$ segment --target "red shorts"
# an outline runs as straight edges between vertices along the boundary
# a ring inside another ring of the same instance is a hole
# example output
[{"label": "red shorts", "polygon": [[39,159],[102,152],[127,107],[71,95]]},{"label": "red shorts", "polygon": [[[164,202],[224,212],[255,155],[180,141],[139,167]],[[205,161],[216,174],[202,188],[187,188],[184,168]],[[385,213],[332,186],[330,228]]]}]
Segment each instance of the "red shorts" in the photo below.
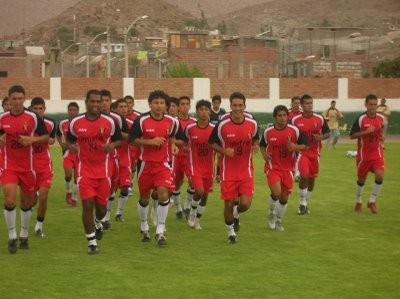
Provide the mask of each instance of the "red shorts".
[{"label": "red shorts", "polygon": [[116,158],[112,158],[111,163],[112,167],[111,176],[111,185],[113,190],[115,190],[118,188],[119,184],[119,166],[118,161]]},{"label": "red shorts", "polygon": [[137,161],[139,158],[141,152],[140,147],[131,145],[129,147],[129,152],[131,160],[132,165],[133,163],[137,163]]},{"label": "red shorts", "polygon": [[188,156],[178,156],[175,158],[174,165],[174,171],[173,169],[174,175],[175,185],[179,185],[184,179],[184,176],[190,177],[189,159]]},{"label": "red shorts", "polygon": [[51,186],[54,173],[49,169],[47,169],[43,171],[36,171],[36,191],[39,190],[40,187],[45,187],[50,188]]},{"label": "red shorts", "polygon": [[376,170],[384,170],[384,159],[382,158],[379,159],[367,161],[363,160],[356,161],[357,165],[357,173],[358,177],[366,177],[368,173],[369,172],[373,172]]},{"label": "red shorts", "polygon": [[298,169],[301,176],[306,176],[312,179],[313,179],[317,178],[319,171],[319,159],[311,159],[307,156],[303,155],[300,154],[300,156],[297,161],[298,165]]},{"label": "red shorts", "polygon": [[32,171],[19,172],[10,170],[3,170],[2,173],[1,184],[3,185],[12,184],[16,184],[20,186],[22,192],[26,194],[31,194],[35,191],[35,187],[36,177],[35,173]]},{"label": "red shorts", "polygon": [[289,194],[287,195],[291,194],[293,186],[293,172],[291,171],[284,171],[274,170],[268,169],[266,172],[266,179],[268,186],[271,186],[278,182],[282,183],[281,184],[281,189],[282,193]]},{"label": "red shorts", "polygon": [[165,187],[172,191],[171,186],[172,188],[172,180],[171,169],[168,163],[160,162],[154,162],[146,161],[148,162],[141,161],[139,166],[138,173],[138,185],[139,191],[142,196],[147,196],[150,194],[151,190],[157,187]]},{"label": "red shorts", "polygon": [[96,178],[78,177],[77,182],[78,188],[82,201],[94,198],[97,204],[104,206],[107,205],[108,199],[110,195],[111,183],[109,178]]},{"label": "red shorts", "polygon": [[68,151],[67,150],[63,156],[63,167],[64,169],[68,169],[75,168],[75,166],[77,155],[76,153],[71,153]]},{"label": "red shorts", "polygon": [[254,180],[253,178],[249,178],[239,181],[221,181],[220,186],[221,184],[221,199],[226,200],[231,200],[236,198],[241,195],[246,195],[250,197],[253,197],[254,193]]},{"label": "red shorts", "polygon": [[213,191],[213,177],[203,177],[197,176],[193,175],[195,176],[191,176],[191,180],[192,188],[196,190],[197,189],[203,189],[206,194],[207,192],[207,194]]},{"label": "red shorts", "polygon": [[119,173],[118,178],[119,176],[118,185],[120,187],[129,187],[132,185],[131,182],[131,167],[129,166],[122,166],[120,165],[119,169]]}]

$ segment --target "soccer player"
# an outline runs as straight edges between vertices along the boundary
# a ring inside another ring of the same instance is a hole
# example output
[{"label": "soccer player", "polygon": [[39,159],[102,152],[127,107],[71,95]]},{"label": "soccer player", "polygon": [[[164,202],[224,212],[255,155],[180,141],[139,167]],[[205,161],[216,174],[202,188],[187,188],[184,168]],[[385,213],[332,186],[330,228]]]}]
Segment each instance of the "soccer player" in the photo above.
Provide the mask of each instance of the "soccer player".
[{"label": "soccer player", "polygon": [[302,113],[302,110],[300,106],[300,98],[299,96],[295,96],[291,98],[291,107],[288,111],[288,121],[290,122],[294,116],[299,115]]},{"label": "soccer player", "polygon": [[[155,90],[149,94],[148,101],[151,110],[135,120],[129,134],[129,142],[135,145],[140,146],[141,150],[140,157],[140,163],[138,173],[138,182],[140,198],[137,206],[141,224],[141,240],[144,242],[150,242],[149,226],[147,220],[149,204],[149,200],[152,189],[156,189],[158,198],[157,215],[158,220],[155,239],[160,247],[168,244],[164,233],[166,220],[168,212],[169,196],[169,192],[171,188],[173,179],[171,173],[169,153],[177,154],[178,150],[174,140],[178,137],[181,138],[182,133],[178,123],[174,118],[164,113],[166,110],[166,104],[169,96],[164,92],[160,90]],[[168,148],[171,147],[171,152]]]},{"label": "soccer player", "polygon": [[[191,186],[189,168],[189,160],[187,150],[184,146],[180,146],[178,155],[175,157],[173,157],[173,169],[174,177],[175,189],[172,193],[171,197],[175,206],[176,210],[176,218],[179,220],[183,219],[183,212],[187,221],[189,215],[194,192],[193,188]],[[178,100],[178,120],[183,132],[188,125],[196,122],[195,118],[189,116],[190,104],[190,98],[187,96],[181,96]],[[180,189],[183,183],[185,175],[188,179],[188,184],[186,200],[184,206],[182,213],[182,207],[180,201]]]},{"label": "soccer player", "polygon": [[322,147],[321,141],[330,137],[329,128],[324,117],[313,112],[313,99],[310,95],[304,94],[300,100],[303,113],[292,118],[292,124],[299,128],[299,130],[307,137],[307,143],[309,147],[307,151],[300,152],[297,163],[300,176],[299,184],[300,194],[300,203],[298,211],[298,215],[304,215],[309,213],[308,205],[314,188],[315,182],[319,172],[319,160]]},{"label": "soccer player", "polygon": [[[78,189],[76,183],[76,179],[74,173],[76,158],[76,153],[72,153],[67,149],[66,140],[70,122],[73,118],[79,114],[79,105],[75,102],[70,102],[67,107],[67,111],[68,117],[65,119],[63,119],[59,122],[56,133],[56,138],[62,149],[63,156],[63,160],[64,178],[66,189],[66,194],[65,199],[67,204],[73,207],[77,207],[78,193]],[[72,180],[74,174],[74,182]]]},{"label": "soccer player", "polygon": [[260,143],[260,151],[265,161],[265,165],[264,170],[266,174],[267,182],[271,192],[269,199],[268,220],[268,225],[271,230],[283,231],[282,219],[287,208],[288,198],[292,191],[293,183],[293,173],[297,158],[296,152],[306,150],[307,148],[305,137],[296,126],[288,124],[288,110],[286,106],[278,105],[273,109],[273,115],[275,122],[273,127],[266,128],[262,135]]},{"label": "soccer player", "polygon": [[384,175],[384,158],[383,149],[381,142],[383,139],[383,131],[384,119],[383,115],[377,113],[377,104],[378,100],[375,94],[368,94],[365,100],[366,111],[357,118],[352,127],[350,133],[350,139],[357,139],[357,156],[356,158],[357,168],[356,199],[355,212],[361,212],[362,208],[362,195],[366,178],[367,178],[368,172],[373,172],[375,177],[370,197],[367,206],[373,214],[378,214],[378,209],[376,205],[376,198],[382,186]]},{"label": "soccer player", "polygon": [[[210,122],[214,125],[218,123],[218,122],[225,113],[226,115],[226,111],[224,108],[220,108],[222,100],[220,95],[214,95],[212,98],[212,105],[210,117]],[[221,158],[221,155],[218,153],[216,153],[216,181],[219,182],[220,180],[220,171],[219,167]]]},{"label": "soccer player", "polygon": [[[104,217],[106,213],[106,208],[111,189],[111,174],[113,162],[113,156],[115,148],[121,146],[121,131],[113,118],[107,115],[101,113],[102,102],[100,90],[88,90],[85,102],[87,112],[76,117],[71,121],[67,137],[67,147],[73,152],[77,152],[77,164],[76,173],[79,191],[83,209],[82,218],[84,228],[88,242],[88,254],[94,254],[98,253],[98,247],[96,239],[101,240],[103,233],[103,229],[101,221]],[[95,218],[92,211],[95,210]]]},{"label": "soccer player", "polygon": [[336,108],[336,101],[332,100],[330,104],[330,107],[325,111],[324,111],[322,115],[324,116],[327,121],[328,126],[330,130],[330,135],[329,139],[327,139],[326,144],[328,151],[332,145],[332,149],[336,149],[336,145],[338,141],[340,135],[339,126],[339,120],[343,119],[344,117],[342,113]]},{"label": "soccer player", "polygon": [[43,119],[33,112],[26,110],[24,106],[25,98],[25,91],[23,87],[19,85],[14,85],[9,89],[8,94],[11,107],[10,111],[0,114],[0,146],[4,146],[3,151],[3,156],[4,162],[1,183],[4,196],[4,216],[9,235],[8,250],[11,254],[17,252],[16,207],[17,190],[19,185],[20,190],[21,228],[19,236],[19,249],[28,249],[28,233],[32,210],[31,209],[35,187],[35,174],[33,162],[33,143],[44,144],[48,143],[49,139],[49,135],[44,124]]},{"label": "soccer player", "polygon": [[170,97],[167,106],[167,113],[173,117],[177,117],[178,115],[178,98],[174,97]]},{"label": "soccer player", "polygon": [[44,222],[47,209],[48,194],[51,187],[53,175],[54,175],[49,145],[54,144],[55,140],[56,126],[55,121],[44,116],[46,109],[44,98],[36,97],[31,100],[30,110],[34,112],[41,117],[44,121],[46,129],[49,133],[49,142],[46,144],[40,144],[36,143],[32,145],[34,150],[33,157],[34,158],[33,163],[36,174],[36,192],[33,206],[35,205],[37,200],[39,202],[37,212],[37,221],[35,227],[35,234],[39,237],[44,237],[43,228],[43,222]]},{"label": "soccer player", "polygon": [[[240,225],[239,218],[239,214],[244,212],[250,208],[254,192],[254,172],[252,160],[252,156],[258,149],[258,141],[259,139],[257,122],[253,119],[244,116],[244,111],[246,104],[246,99],[244,95],[238,92],[235,92],[230,95],[230,106],[231,110],[230,117],[219,122],[214,129],[209,139],[209,143],[214,150],[222,154],[221,165],[221,197],[224,201],[224,217],[228,235],[228,244],[235,244],[236,240],[235,225],[238,232]],[[235,199],[239,197],[239,206],[234,205]]]},{"label": "soccer player", "polygon": [[209,122],[211,103],[205,100],[201,100],[196,103],[196,114],[198,119],[196,123],[190,124],[185,128],[185,137],[188,142],[189,148],[189,157],[190,163],[189,167],[192,186],[195,192],[192,200],[188,223],[189,226],[198,230],[201,229],[200,220],[205,210],[207,202],[208,194],[213,191],[214,154],[213,150],[208,143],[209,138],[215,126]]},{"label": "soccer player", "polygon": [[7,96],[3,98],[2,103],[3,112],[7,112],[10,111],[11,107],[11,104],[9,100],[8,96]]}]

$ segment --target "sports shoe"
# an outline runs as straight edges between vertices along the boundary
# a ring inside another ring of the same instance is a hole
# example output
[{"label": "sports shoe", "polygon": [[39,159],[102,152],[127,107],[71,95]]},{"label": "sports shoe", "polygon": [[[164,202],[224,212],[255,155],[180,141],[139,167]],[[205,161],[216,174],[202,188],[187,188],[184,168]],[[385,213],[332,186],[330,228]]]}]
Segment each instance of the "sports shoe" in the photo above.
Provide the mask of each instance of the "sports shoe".
[{"label": "sports shoe", "polygon": [[41,238],[45,237],[45,236],[42,230],[41,229],[37,229],[35,232],[35,234],[37,237],[41,237]]},{"label": "sports shoe", "polygon": [[240,219],[238,218],[234,218],[233,222],[234,221],[233,225],[234,223],[234,231],[237,232],[240,230]]},{"label": "sports shoe", "polygon": [[194,226],[195,231],[196,230],[201,230],[202,228],[200,224],[199,218],[196,218]]},{"label": "sports shoe", "polygon": [[95,233],[95,237],[97,240],[101,240],[103,236],[104,231],[102,225],[100,228],[96,228]]},{"label": "sports shoe", "polygon": [[103,227],[104,232],[105,231],[109,231],[111,229],[111,225],[110,221],[107,220],[102,223]]},{"label": "sports shoe", "polygon": [[194,228],[195,227],[196,215],[192,214],[190,214],[188,220],[187,219],[188,225],[192,228]]},{"label": "sports shoe", "polygon": [[17,252],[17,239],[10,239],[8,242],[8,249],[9,253],[13,254]]},{"label": "sports shoe", "polygon": [[157,226],[158,222],[158,218],[157,211],[153,208],[151,208],[150,215],[151,221],[153,225],[153,226]]},{"label": "sports shoe", "polygon": [[367,206],[371,211],[373,214],[377,214],[378,213],[378,209],[375,202],[368,202]]},{"label": "sports shoe", "polygon": [[71,192],[67,192],[65,198],[67,204],[70,205],[72,204],[72,194]]},{"label": "sports shoe", "polygon": [[182,211],[178,211],[177,213],[176,211],[176,219],[178,220],[182,220],[183,218],[183,212]]},{"label": "sports shoe", "polygon": [[282,225],[281,220],[276,220],[275,225],[275,230],[278,231],[284,231],[284,227]]},{"label": "sports shoe", "polygon": [[190,213],[190,208],[188,208],[184,209],[184,211],[185,219],[188,220]]},{"label": "sports shoe", "polygon": [[273,210],[269,210],[268,219],[268,226],[271,230],[275,230],[276,226],[276,218],[275,211]]},{"label": "sports shoe", "polygon": [[150,242],[151,240],[150,235],[148,231],[141,231],[141,241],[144,242]]},{"label": "sports shoe", "polygon": [[20,242],[19,247],[21,249],[25,249],[23,250],[29,249],[29,247],[28,238],[20,238]]},{"label": "sports shoe", "polygon": [[354,209],[354,210],[356,213],[360,213],[362,210],[362,203],[358,202],[356,202]]},{"label": "sports shoe", "polygon": [[167,245],[167,241],[166,238],[163,233],[159,233],[161,234],[156,234],[155,238],[159,246],[165,246]]},{"label": "sports shoe", "polygon": [[88,248],[88,254],[91,255],[97,254],[99,253],[98,246],[96,245],[89,245]]},{"label": "sports shoe", "polygon": [[236,235],[231,235],[229,236],[228,237],[228,244],[231,244],[232,245],[236,243],[237,242],[236,239]]},{"label": "sports shoe", "polygon": [[77,208],[77,200],[72,199],[71,202],[71,207],[75,208],[76,206]]},{"label": "sports shoe", "polygon": [[300,205],[298,209],[298,215],[305,215],[310,213],[310,211],[307,206],[301,205]]},{"label": "sports shoe", "polygon": [[125,220],[123,219],[121,214],[116,214],[115,217],[115,221],[119,222],[123,222]]}]

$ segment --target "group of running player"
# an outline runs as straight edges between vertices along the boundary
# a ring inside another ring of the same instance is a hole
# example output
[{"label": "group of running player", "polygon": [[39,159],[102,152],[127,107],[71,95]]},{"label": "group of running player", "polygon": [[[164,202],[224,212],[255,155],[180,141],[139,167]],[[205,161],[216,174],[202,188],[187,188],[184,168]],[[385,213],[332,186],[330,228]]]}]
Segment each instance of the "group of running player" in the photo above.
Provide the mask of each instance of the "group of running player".
[{"label": "group of running player", "polygon": [[[308,95],[293,98],[290,111],[285,105],[277,105],[273,111],[274,125],[265,129],[260,138],[258,125],[252,114],[246,112],[246,97],[238,92],[232,93],[229,98],[231,112],[227,113],[221,108],[221,96],[214,96],[211,101],[201,100],[196,103],[196,119],[189,115],[191,100],[186,95],[175,99],[159,89],[152,92],[148,96],[149,112],[141,114],[133,110],[134,100],[130,95],[112,102],[111,93],[107,90],[88,90],[85,101],[86,112],[80,115],[78,103],[72,102],[68,105],[68,118],[61,120],[58,126],[44,115],[46,107],[43,98],[33,98],[28,110],[24,108],[25,91],[21,85],[9,88],[8,97],[3,103],[4,113],[0,114],[1,183],[5,199],[4,214],[9,234],[8,251],[14,254],[17,250],[16,209],[17,187],[20,186],[21,230],[19,236],[19,249],[28,249],[28,230],[33,206],[38,202],[35,234],[42,237],[48,195],[53,175],[49,146],[57,139],[62,149],[66,191],[66,202],[73,207],[77,206],[78,193],[81,199],[83,211],[82,218],[90,255],[98,253],[97,241],[102,239],[104,230],[109,230],[112,206],[117,189],[119,189],[118,206],[114,218],[122,223],[124,207],[132,190],[133,177],[137,169],[139,199],[137,205],[140,222],[141,242],[151,241],[148,219],[150,201],[152,197],[151,219],[155,229],[155,239],[159,246],[166,246],[166,220],[171,200],[176,210],[176,217],[179,221],[185,217],[189,226],[195,229],[201,229],[200,220],[205,210],[209,193],[213,191],[214,171],[217,163],[217,180],[220,184],[221,197],[224,202],[224,217],[229,245],[237,242],[237,233],[240,228],[240,215],[250,208],[254,194],[254,177],[253,156],[260,150],[265,162],[264,170],[270,191],[267,225],[271,230],[284,231],[282,221],[293,186],[294,170],[299,172],[300,205],[297,214],[304,215],[309,213],[309,202],[319,170],[319,159],[323,140],[329,138],[329,130],[325,118],[313,111],[313,98]],[[376,111],[377,97],[369,94],[365,101],[366,111],[356,119],[350,133],[350,138],[358,140],[357,162],[358,174],[355,212],[362,212],[361,196],[368,171],[375,173],[375,183],[367,206],[373,214],[378,212],[375,201],[382,184],[384,170],[383,153],[381,144],[383,119]],[[186,175],[188,182],[186,200],[182,208],[179,193]]]}]

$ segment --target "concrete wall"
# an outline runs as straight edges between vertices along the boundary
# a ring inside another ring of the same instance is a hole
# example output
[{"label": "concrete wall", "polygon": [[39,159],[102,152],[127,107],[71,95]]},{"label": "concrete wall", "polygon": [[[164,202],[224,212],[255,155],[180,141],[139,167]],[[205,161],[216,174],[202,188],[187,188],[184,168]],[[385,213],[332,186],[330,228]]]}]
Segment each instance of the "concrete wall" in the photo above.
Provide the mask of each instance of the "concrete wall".
[{"label": "concrete wall", "polygon": [[[216,79],[201,78],[147,79],[120,78],[116,79],[86,78],[0,78],[0,98],[4,97],[7,93],[9,87],[15,84],[20,84],[25,87],[27,94],[27,99],[37,96],[41,96],[47,100],[47,112],[52,113],[60,113],[65,112],[66,107],[70,101],[78,101],[83,111],[84,107],[84,98],[88,89],[109,89],[112,93],[114,99],[130,94],[135,97],[135,108],[140,111],[148,111],[147,97],[150,91],[157,89],[162,89],[172,96],[188,95],[195,101],[203,98],[208,99],[214,94],[219,93],[223,98],[223,107],[229,109],[229,95],[235,91],[241,91],[247,98],[247,110],[253,112],[271,112],[276,105],[280,104],[289,105],[291,96],[309,94],[314,97],[314,111],[321,111],[327,109],[332,98],[337,101],[337,107],[344,112],[364,111],[364,99],[367,94],[372,93],[376,94],[379,98],[386,97],[388,105],[395,111],[400,111],[400,79],[358,79],[336,78],[296,78]],[[192,112],[196,105],[192,104]]]}]

